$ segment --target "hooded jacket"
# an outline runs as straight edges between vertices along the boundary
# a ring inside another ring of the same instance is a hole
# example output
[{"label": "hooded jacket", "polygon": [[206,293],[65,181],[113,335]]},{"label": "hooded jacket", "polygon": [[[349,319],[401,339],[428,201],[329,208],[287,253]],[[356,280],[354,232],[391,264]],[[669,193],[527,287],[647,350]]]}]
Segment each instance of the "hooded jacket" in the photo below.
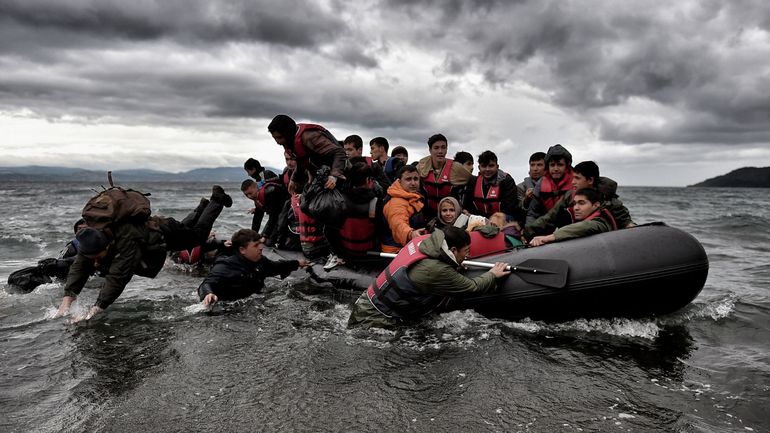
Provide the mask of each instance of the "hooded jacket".
[{"label": "hooded jacket", "polygon": [[256,262],[252,262],[239,253],[230,256],[218,258],[209,273],[198,288],[198,293],[201,301],[210,293],[215,294],[220,300],[229,301],[247,297],[253,294],[261,292],[264,284],[265,277],[276,276],[284,278],[299,267],[298,260],[274,261],[263,257]]},{"label": "hooded jacket", "polygon": [[[407,192],[401,185],[400,180],[396,180],[388,189],[387,193],[390,197],[383,207],[383,215],[387,222],[394,240],[400,245],[404,245],[408,242],[410,233],[415,230],[410,224],[410,218],[415,214],[421,212],[424,205],[422,195],[418,193]],[[391,252],[390,248],[387,252]]]},{"label": "hooded jacket", "polygon": [[[459,265],[456,261],[445,240],[444,231],[437,230],[421,242],[418,250],[428,257],[415,264],[409,269],[407,274],[415,289],[426,294],[432,294],[445,300],[440,304],[445,305],[452,297],[474,293],[483,293],[497,289],[496,277],[490,271],[471,279],[457,272]],[[349,325],[388,327],[398,324],[400,320],[386,316],[374,307],[365,291],[355,303],[349,321]],[[425,315],[435,312],[440,305],[434,305],[422,314]]]}]

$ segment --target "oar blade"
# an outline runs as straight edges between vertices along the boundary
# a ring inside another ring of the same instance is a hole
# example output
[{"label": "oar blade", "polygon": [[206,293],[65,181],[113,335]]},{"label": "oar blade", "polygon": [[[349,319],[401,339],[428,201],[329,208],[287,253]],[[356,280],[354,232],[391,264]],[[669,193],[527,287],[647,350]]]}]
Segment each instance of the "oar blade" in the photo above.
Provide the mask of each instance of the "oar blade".
[{"label": "oar blade", "polygon": [[569,267],[568,263],[564,260],[542,259],[529,259],[514,266],[519,266],[535,270],[535,272],[520,272],[512,271],[523,280],[530,283],[548,287],[561,289],[565,287],[567,282]]}]

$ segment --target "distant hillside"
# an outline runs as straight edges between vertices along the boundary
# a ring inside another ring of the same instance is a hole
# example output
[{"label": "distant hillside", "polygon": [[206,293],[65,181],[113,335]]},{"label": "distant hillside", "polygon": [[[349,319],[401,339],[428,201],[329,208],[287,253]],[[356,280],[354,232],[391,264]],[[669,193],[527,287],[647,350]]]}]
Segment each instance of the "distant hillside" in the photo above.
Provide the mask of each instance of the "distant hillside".
[{"label": "distant hillside", "polygon": [[733,171],[727,174],[708,179],[702,182],[689,186],[696,187],[742,187],[765,188],[770,188],[770,167],[745,167]]},{"label": "distant hillside", "polygon": [[[130,170],[113,170],[113,178],[116,183],[126,182],[149,181],[184,182],[200,181],[207,182],[240,182],[248,177],[242,167],[219,167],[217,168],[202,168],[190,170],[185,172],[175,173],[153,170],[134,169]],[[23,166],[21,167],[0,167],[0,182],[31,182],[72,181],[105,182],[107,170],[88,170],[46,166]],[[281,173],[281,169],[267,168],[277,173]]]}]

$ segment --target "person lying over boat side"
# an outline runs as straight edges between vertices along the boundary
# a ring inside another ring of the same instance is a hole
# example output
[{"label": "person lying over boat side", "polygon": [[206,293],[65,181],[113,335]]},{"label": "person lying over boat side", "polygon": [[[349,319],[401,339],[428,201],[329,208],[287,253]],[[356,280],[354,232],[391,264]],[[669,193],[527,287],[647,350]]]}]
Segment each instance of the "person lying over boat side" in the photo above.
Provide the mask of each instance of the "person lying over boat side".
[{"label": "person lying over boat side", "polygon": [[199,217],[195,226],[189,227],[174,219],[155,216],[149,216],[149,207],[147,217],[143,222],[133,220],[117,221],[107,229],[100,230],[89,226],[79,231],[76,237],[78,244],[78,254],[69,271],[64,289],[64,296],[57,312],[57,316],[68,314],[71,305],[82,290],[88,279],[96,269],[106,268],[105,279],[95,303],[84,316],[73,319],[73,323],[90,319],[107,308],[119,297],[134,275],[144,276],[150,278],[155,278],[164,265],[167,252],[190,249],[205,242],[215,221],[225,207],[232,207],[232,200],[219,185],[212,187],[212,195]]},{"label": "person lying over boat side", "polygon": [[242,229],[235,232],[230,240],[236,252],[232,255],[218,259],[198,289],[199,298],[205,307],[220,301],[230,301],[248,297],[263,290],[265,277],[278,276],[283,279],[292,272],[309,264],[304,260],[287,260],[273,261],[263,256],[264,238],[254,230],[248,229]]},{"label": "person lying over boat side", "polygon": [[572,190],[565,193],[556,205],[544,215],[525,227],[523,234],[524,239],[531,239],[535,237],[550,234],[556,229],[575,222],[571,209],[574,191],[585,188],[593,188],[599,191],[603,204],[612,214],[619,228],[629,228],[635,225],[628,210],[616,195],[617,183],[613,180],[599,175],[599,167],[594,161],[583,161],[573,168]]},{"label": "person lying over boat side", "polygon": [[583,188],[575,192],[574,197],[574,204],[572,207],[574,214],[574,218],[576,222],[557,229],[554,233],[544,236],[538,236],[532,239],[529,243],[530,246],[535,247],[541,246],[552,242],[557,242],[607,232],[618,229],[616,222],[610,211],[606,208],[602,206],[601,196],[599,192],[592,188]]},{"label": "person lying over boat side", "polygon": [[398,178],[389,188],[383,201],[384,205],[382,211],[384,223],[380,225],[381,229],[380,237],[382,252],[396,253],[411,239],[424,234],[425,220],[422,210],[424,206],[424,198],[419,192],[420,178],[417,170],[414,166],[406,165],[399,170]]},{"label": "person lying over boat side", "polygon": [[435,312],[441,312],[452,298],[465,294],[489,292],[497,289],[497,279],[509,274],[505,263],[497,263],[487,272],[472,279],[460,274],[458,270],[470,249],[470,236],[466,231],[456,227],[449,226],[425,236],[421,236],[411,239],[373,283],[358,299],[354,305],[348,323],[349,327],[391,327],[401,324],[407,324]]}]

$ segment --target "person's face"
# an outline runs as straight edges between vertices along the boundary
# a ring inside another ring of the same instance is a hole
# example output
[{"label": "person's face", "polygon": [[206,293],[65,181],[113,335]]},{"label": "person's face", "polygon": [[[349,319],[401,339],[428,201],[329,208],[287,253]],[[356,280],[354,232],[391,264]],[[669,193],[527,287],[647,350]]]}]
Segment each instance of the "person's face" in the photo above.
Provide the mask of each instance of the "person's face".
[{"label": "person's face", "polygon": [[538,160],[529,162],[529,175],[532,180],[536,180],[543,176],[545,169],[545,165],[544,160]]},{"label": "person's face", "polygon": [[348,158],[358,157],[362,156],[362,148],[359,149],[355,148],[354,144],[352,143],[345,143],[344,142],[343,147]]},{"label": "person's face", "polygon": [[271,134],[277,144],[284,146],[287,144],[286,140],[281,134],[276,131],[271,131]]},{"label": "person's face", "polygon": [[574,171],[573,176],[572,185],[575,190],[577,190],[585,188],[589,188],[593,187],[593,178],[587,178],[580,173]]},{"label": "person's face", "polygon": [[463,165],[470,173],[473,173],[473,167],[474,169],[473,162],[474,161],[470,161],[463,163]]},{"label": "person's face", "polygon": [[581,221],[588,217],[595,211],[599,208],[600,204],[598,201],[596,203],[592,203],[583,195],[576,195],[574,199],[574,203],[573,208],[575,214],[575,218],[577,221]]},{"label": "person's face", "polygon": [[454,222],[457,216],[455,206],[450,202],[446,201],[442,203],[440,211],[440,217],[443,222],[447,224],[450,224]]},{"label": "person's face", "polygon": [[419,174],[416,172],[406,172],[402,174],[399,180],[403,189],[408,192],[417,193],[419,189],[420,181]]},{"label": "person's face", "polygon": [[285,151],[284,154],[285,162],[287,167],[291,169],[295,169],[296,167],[296,161],[292,156],[290,153]]},{"label": "person's face", "polygon": [[261,242],[257,241],[251,241],[244,247],[239,247],[239,253],[243,256],[248,260],[254,262],[259,261],[262,257],[262,253],[264,246]]},{"label": "person's face", "polygon": [[243,192],[246,197],[254,201],[256,201],[258,197],[258,188],[257,190],[256,184],[252,184],[244,191]]},{"label": "person's face", "polygon": [[491,179],[497,176],[499,166],[496,162],[492,161],[487,164],[479,164],[479,169],[480,175],[486,179]]},{"label": "person's face", "polygon": [[434,166],[444,164],[448,148],[448,145],[446,141],[437,141],[431,145],[430,150],[430,155]]},{"label": "person's face", "polygon": [[467,245],[461,248],[451,247],[450,250],[453,253],[456,260],[458,264],[461,264],[469,254],[470,250],[470,245]]},{"label": "person's face", "polygon": [[245,169],[245,170],[250,177],[254,177],[255,174],[257,174],[257,170],[254,168],[248,168],[250,169]]},{"label": "person's face", "polygon": [[370,150],[371,158],[374,160],[379,160],[383,155],[384,147],[376,144],[370,144]]},{"label": "person's face", "polygon": [[88,227],[87,223],[82,223],[78,225],[77,228],[76,232],[81,230],[87,227]]},{"label": "person's face", "polygon": [[551,178],[558,181],[563,177],[567,167],[566,162],[564,159],[554,161],[554,160],[549,161],[549,173]]},{"label": "person's face", "polygon": [[405,164],[407,164],[408,155],[403,153],[398,153],[394,155],[394,156],[399,159]]}]

